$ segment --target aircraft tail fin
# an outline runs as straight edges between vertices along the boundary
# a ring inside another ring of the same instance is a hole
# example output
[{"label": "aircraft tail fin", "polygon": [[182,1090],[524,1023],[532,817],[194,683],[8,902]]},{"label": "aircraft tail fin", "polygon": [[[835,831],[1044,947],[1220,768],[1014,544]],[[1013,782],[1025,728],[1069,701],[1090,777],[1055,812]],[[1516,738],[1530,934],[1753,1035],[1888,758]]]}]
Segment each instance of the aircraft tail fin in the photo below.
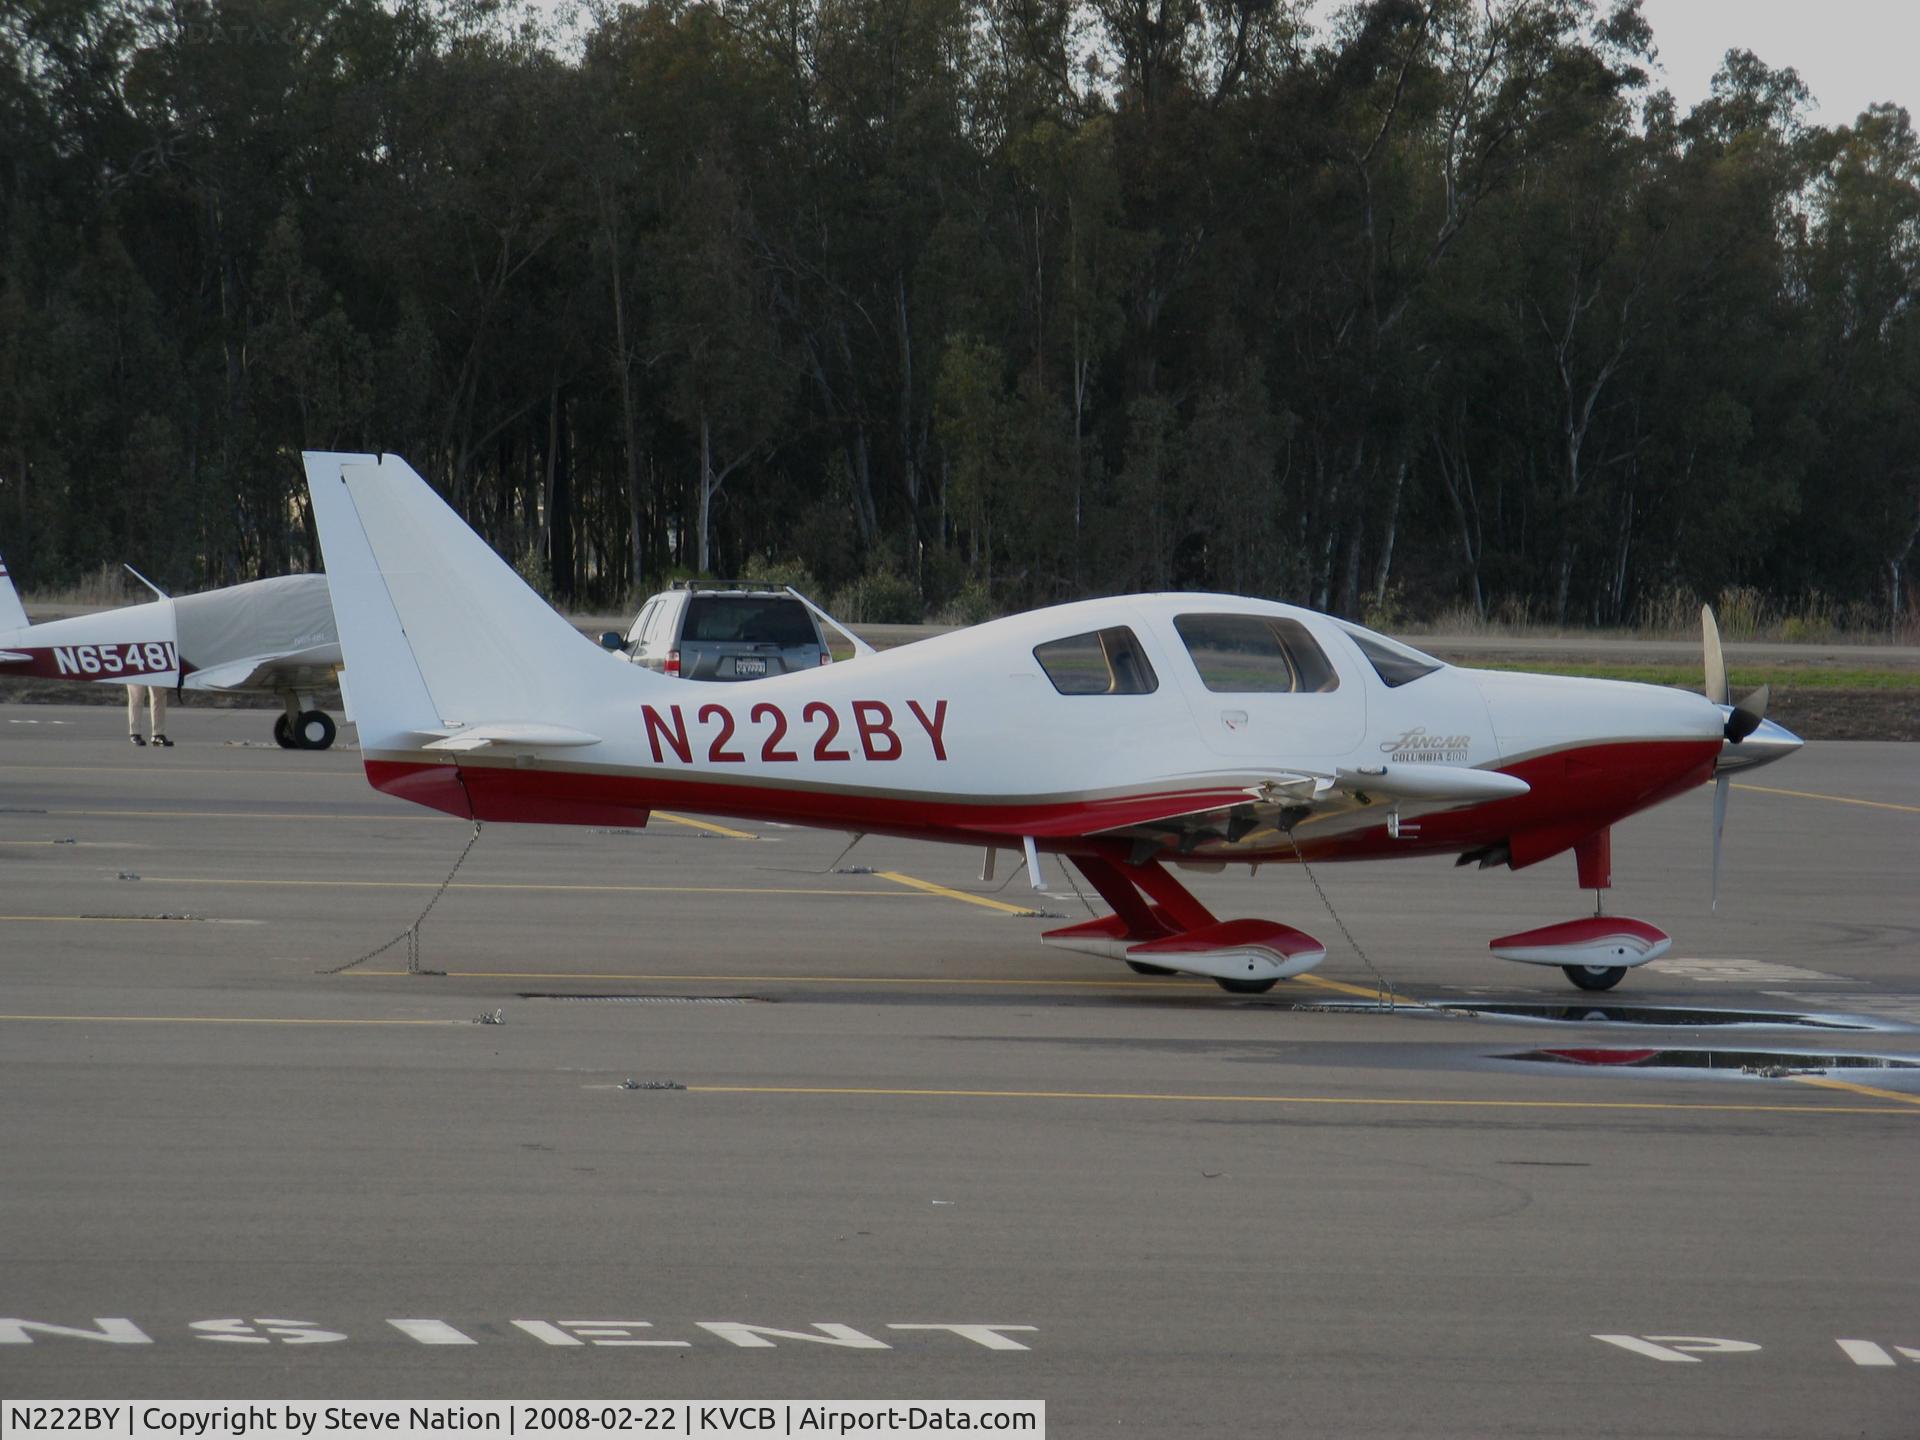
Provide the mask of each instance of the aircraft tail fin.
[{"label": "aircraft tail fin", "polygon": [[652,678],[598,649],[536,593],[403,461],[395,456],[308,452],[304,459],[363,751],[421,748],[470,727],[534,727],[517,733],[540,734],[567,723],[585,704],[622,686],[635,688]]},{"label": "aircraft tail fin", "polygon": [[8,571],[4,558],[0,558],[0,633],[6,633],[27,628],[30,623]]}]

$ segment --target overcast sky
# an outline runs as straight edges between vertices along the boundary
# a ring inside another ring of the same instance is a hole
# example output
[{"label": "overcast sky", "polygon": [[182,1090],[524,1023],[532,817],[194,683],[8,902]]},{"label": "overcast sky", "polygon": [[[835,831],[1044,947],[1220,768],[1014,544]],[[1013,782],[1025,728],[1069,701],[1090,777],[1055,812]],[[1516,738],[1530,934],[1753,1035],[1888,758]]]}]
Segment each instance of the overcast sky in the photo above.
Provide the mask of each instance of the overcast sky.
[{"label": "overcast sky", "polygon": [[1816,109],[1809,119],[1830,126],[1849,123],[1869,104],[1887,100],[1913,109],[1920,96],[1920,0],[1643,0],[1642,11],[1652,28],[1660,61],[1654,82],[1672,91],[1683,111],[1707,96],[1711,78],[1728,48],[1750,49],[1771,67],[1793,67],[1813,93]]},{"label": "overcast sky", "polygon": [[[1750,49],[1771,67],[1794,67],[1815,98],[1810,121],[1831,126],[1849,123],[1870,103],[1889,101],[1920,111],[1920,0],[1642,0],[1643,13],[1652,27],[1659,58],[1653,85],[1671,90],[1683,112],[1707,96],[1712,76],[1729,48]],[[565,0],[526,0],[538,11],[563,14],[576,7]],[[1321,14],[1339,7],[1346,0],[1315,0]]]}]

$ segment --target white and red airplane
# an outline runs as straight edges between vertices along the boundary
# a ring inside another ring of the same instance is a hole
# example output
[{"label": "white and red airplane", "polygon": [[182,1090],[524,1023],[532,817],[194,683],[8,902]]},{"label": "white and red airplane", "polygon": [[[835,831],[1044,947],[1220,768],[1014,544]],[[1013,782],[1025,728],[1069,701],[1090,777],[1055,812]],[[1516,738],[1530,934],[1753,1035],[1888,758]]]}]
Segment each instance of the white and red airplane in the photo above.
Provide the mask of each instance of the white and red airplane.
[{"label": "white and red airplane", "polygon": [[[1708,639],[1711,698],[1640,684],[1457,669],[1353,624],[1280,603],[1210,594],[1123,595],[1028,612],[839,665],[741,685],[670,680],[606,655],[550,608],[398,457],[310,452],[305,463],[371,784],[406,800],[474,820],[638,826],[655,807],[953,843],[1023,852],[1036,889],[1043,851],[1071,861],[1113,909],[1111,915],[1046,933],[1048,943],[1123,960],[1138,971],[1202,974],[1234,993],[1258,993],[1324,959],[1324,945],[1296,928],[1260,919],[1217,919],[1175,877],[1179,869],[1445,853],[1517,868],[1572,850],[1583,889],[1609,887],[1611,824],[1716,777],[1715,873],[1728,772],[1784,757],[1802,742],[1762,716],[1765,692],[1729,706],[1714,633]],[[1604,989],[1668,948],[1670,937],[1644,921],[1598,914],[1491,942],[1503,959],[1558,965],[1583,989]]]},{"label": "white and red airplane", "polygon": [[157,598],[147,603],[34,624],[30,622],[4,565],[0,561],[0,676],[151,686],[218,693],[273,694],[282,700],[283,712],[274,723],[274,736],[283,748],[326,749],[338,730],[332,718],[317,706],[314,694],[331,687],[342,660],[324,575],[308,574],[272,578],[176,598],[154,589]]}]

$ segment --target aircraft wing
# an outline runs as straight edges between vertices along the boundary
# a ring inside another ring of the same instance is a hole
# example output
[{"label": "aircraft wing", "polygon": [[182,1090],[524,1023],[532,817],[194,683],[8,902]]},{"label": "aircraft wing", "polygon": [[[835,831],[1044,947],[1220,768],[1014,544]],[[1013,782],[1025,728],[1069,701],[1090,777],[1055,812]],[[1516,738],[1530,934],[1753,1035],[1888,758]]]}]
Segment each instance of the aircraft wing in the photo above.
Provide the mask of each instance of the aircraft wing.
[{"label": "aircraft wing", "polygon": [[342,658],[338,642],[293,651],[262,654],[231,660],[190,673],[182,683],[184,689],[229,692],[269,692],[311,690],[331,685]]},{"label": "aircraft wing", "polygon": [[1337,770],[1333,773],[1273,772],[1224,795],[1180,797],[1154,811],[1132,813],[1118,823],[1076,833],[1172,847],[1182,853],[1225,858],[1238,849],[1269,846],[1295,826],[1385,803],[1421,813],[1525,795],[1531,788],[1525,780],[1499,772],[1436,764],[1399,764]]}]

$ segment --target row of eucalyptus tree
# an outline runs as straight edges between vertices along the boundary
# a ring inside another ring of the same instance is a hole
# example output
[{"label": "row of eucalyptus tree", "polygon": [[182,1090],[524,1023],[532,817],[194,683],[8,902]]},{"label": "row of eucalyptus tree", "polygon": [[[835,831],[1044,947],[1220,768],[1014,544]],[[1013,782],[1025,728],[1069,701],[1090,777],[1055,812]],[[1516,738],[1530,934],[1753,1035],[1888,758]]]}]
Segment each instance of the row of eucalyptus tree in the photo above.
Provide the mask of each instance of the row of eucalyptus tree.
[{"label": "row of eucalyptus tree", "polygon": [[1291,598],[1350,614],[1520,611],[1561,621],[1619,623],[1668,594],[1743,585],[1786,603],[1813,595],[1879,623],[1906,617],[1920,508],[1920,139],[1892,105],[1822,129],[1793,70],[1730,52],[1708,100],[1683,113],[1647,79],[1657,43],[1633,0],[1365,0],[1329,16],[1306,0],[658,0],[593,8],[567,37],[504,0],[11,0],[0,18],[0,552],[42,584],[124,557],[186,586],[318,564],[297,458],[303,447],[401,452],[498,546],[568,601],[615,603],[675,570],[801,572],[864,618],[995,609],[1134,587],[1211,587]]}]

